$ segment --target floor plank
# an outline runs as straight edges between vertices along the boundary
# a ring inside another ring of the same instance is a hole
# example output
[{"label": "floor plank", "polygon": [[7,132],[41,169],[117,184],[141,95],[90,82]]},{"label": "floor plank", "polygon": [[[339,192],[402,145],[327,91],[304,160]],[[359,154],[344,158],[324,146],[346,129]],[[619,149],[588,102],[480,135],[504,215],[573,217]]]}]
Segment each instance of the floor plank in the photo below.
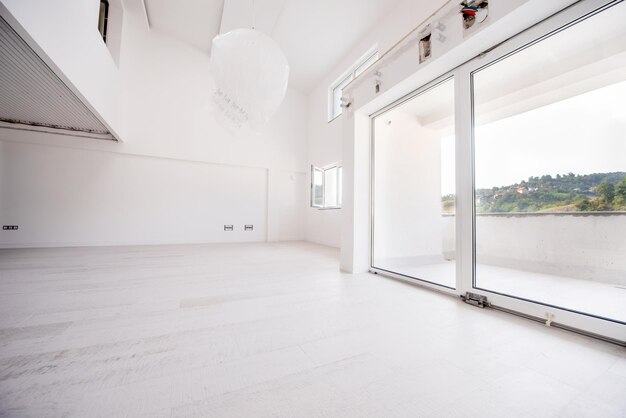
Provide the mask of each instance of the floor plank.
[{"label": "floor plank", "polygon": [[74,416],[79,417],[155,416],[267,417],[564,416],[625,417],[626,411],[626,349],[528,321],[504,313],[470,307],[457,299],[379,276],[342,274],[338,270],[338,250],[308,243],[282,243],[0,250],[0,417]]}]

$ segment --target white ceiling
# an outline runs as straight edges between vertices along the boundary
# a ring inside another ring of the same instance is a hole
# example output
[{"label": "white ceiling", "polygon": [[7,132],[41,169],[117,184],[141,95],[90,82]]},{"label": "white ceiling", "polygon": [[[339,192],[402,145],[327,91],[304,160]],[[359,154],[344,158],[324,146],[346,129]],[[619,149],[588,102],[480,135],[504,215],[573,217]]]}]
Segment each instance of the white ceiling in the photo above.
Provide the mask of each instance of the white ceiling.
[{"label": "white ceiling", "polygon": [[[178,38],[209,53],[211,40],[217,33],[223,33],[238,27],[253,27],[270,35],[278,44],[285,54],[290,65],[290,87],[306,92],[312,90],[318,81],[330,71],[380,19],[389,13],[401,0],[315,0],[187,0],[183,1],[163,0],[145,0],[151,27]],[[367,51],[359,51],[358,55]]]},{"label": "white ceiling", "polygon": [[143,0],[151,29],[158,30],[175,37],[204,51],[209,51],[212,39],[218,34],[225,0]]}]

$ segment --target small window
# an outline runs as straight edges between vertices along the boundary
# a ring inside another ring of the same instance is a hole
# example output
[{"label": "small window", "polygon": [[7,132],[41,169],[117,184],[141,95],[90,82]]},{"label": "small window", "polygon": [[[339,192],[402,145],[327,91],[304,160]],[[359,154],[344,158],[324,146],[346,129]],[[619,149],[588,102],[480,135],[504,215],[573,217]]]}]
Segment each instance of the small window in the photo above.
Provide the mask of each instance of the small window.
[{"label": "small window", "polygon": [[105,43],[106,43],[107,39],[107,30],[108,20],[109,4],[108,0],[100,0],[100,4],[98,24],[98,29]]},{"label": "small window", "polygon": [[335,163],[322,168],[311,165],[311,206],[320,209],[337,209],[342,207],[342,168],[339,163]]},{"label": "small window", "polygon": [[359,60],[341,77],[334,83],[331,86],[329,90],[329,121],[333,120],[342,113],[341,100],[343,90],[348,84],[365,71],[379,59],[379,52],[371,50]]}]

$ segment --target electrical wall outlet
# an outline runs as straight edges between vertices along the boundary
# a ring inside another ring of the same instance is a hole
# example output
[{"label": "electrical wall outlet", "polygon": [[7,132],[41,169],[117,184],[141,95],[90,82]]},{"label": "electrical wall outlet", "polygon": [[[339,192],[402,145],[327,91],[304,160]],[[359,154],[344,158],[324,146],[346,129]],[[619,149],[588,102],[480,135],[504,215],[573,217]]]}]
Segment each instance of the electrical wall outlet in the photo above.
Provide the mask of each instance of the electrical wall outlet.
[{"label": "electrical wall outlet", "polygon": [[224,225],[224,231],[234,231],[234,225]]},{"label": "electrical wall outlet", "polygon": [[244,231],[253,231],[253,227],[254,229],[253,225],[245,225],[244,227]]},{"label": "electrical wall outlet", "polygon": [[3,230],[18,230],[18,225],[3,225]]}]

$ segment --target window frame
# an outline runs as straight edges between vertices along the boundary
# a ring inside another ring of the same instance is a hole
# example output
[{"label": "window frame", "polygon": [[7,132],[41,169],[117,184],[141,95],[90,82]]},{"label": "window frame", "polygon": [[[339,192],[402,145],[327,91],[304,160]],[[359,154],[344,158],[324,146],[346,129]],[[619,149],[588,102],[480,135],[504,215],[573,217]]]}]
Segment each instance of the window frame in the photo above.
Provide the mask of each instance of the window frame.
[{"label": "window frame", "polygon": [[335,97],[335,91],[339,88],[343,89],[343,88],[355,79],[378,61],[380,54],[376,44],[363,55],[346,71],[331,84],[328,90],[328,121],[329,123],[338,118],[343,112],[341,105],[341,96],[339,96],[339,104],[338,109],[336,112],[337,104]]},{"label": "window frame", "polygon": [[[324,208],[324,170],[312,164],[311,165],[311,175],[310,206],[313,208]],[[321,204],[316,204],[317,200],[315,196],[315,190],[316,186],[315,177],[316,172],[321,173],[321,180],[322,178],[321,187],[322,192],[321,195]]]},{"label": "window frame", "polygon": [[[110,5],[108,0],[100,0],[98,20],[98,30],[105,44],[107,44],[107,35],[108,25],[109,11]],[[102,23],[102,30],[100,30],[100,26]],[[103,9],[102,8],[104,5],[104,12],[102,13]]]},{"label": "window frame", "polygon": [[[319,210],[342,209],[342,191],[343,167],[341,162],[337,162],[321,167],[311,164],[310,206]],[[326,206],[326,172],[337,168],[336,182],[337,180],[336,191],[336,200],[337,204],[332,206]],[[320,171],[322,180],[322,201],[321,205],[317,204],[314,194],[316,185],[315,180],[315,173]]]}]

